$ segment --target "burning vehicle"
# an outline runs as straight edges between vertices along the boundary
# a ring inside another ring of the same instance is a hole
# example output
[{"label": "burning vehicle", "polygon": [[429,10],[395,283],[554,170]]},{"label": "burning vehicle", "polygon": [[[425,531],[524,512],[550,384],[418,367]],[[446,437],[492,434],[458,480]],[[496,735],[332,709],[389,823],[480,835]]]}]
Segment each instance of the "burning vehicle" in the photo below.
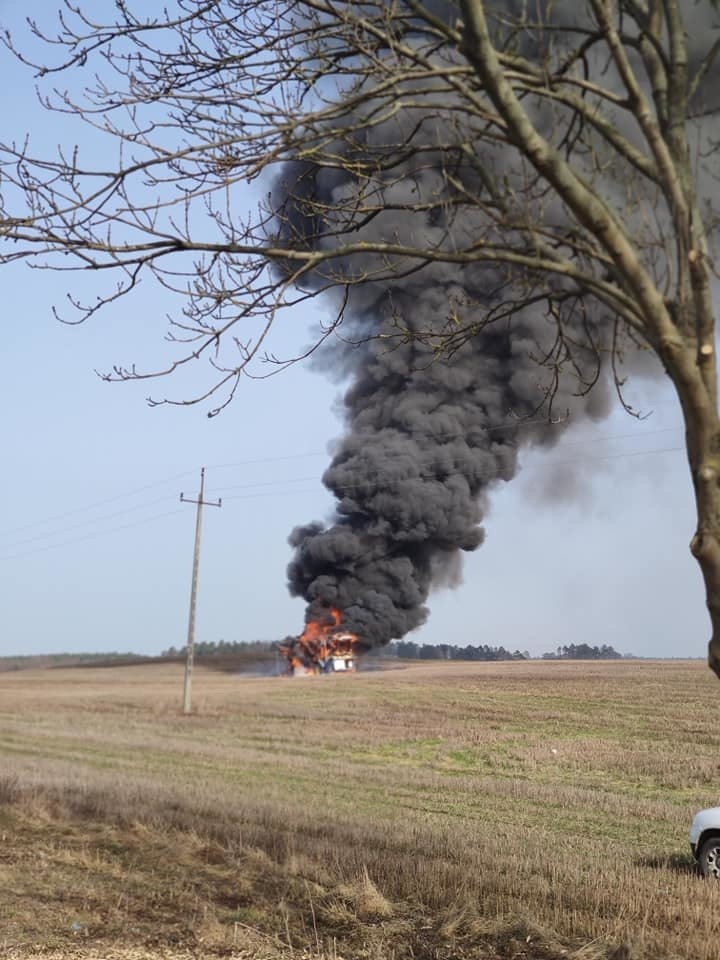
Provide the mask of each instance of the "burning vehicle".
[{"label": "burning vehicle", "polygon": [[342,616],[336,608],[330,608],[325,618],[308,621],[302,634],[298,637],[290,637],[279,646],[279,651],[287,660],[289,673],[294,676],[306,676],[327,673],[356,671],[359,657],[363,647],[357,635],[342,628]]}]

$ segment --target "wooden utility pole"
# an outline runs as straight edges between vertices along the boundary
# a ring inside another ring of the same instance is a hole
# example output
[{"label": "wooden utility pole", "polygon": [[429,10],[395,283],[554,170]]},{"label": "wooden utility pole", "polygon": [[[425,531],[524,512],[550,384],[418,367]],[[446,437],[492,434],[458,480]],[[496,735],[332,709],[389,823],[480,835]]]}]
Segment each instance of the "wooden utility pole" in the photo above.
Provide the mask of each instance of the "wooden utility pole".
[{"label": "wooden utility pole", "polygon": [[180,498],[181,502],[197,504],[194,550],[188,627],[184,684],[183,707],[183,712],[186,716],[191,713],[191,694],[192,676],[194,661],[194,641],[197,587],[200,551],[202,520],[202,506],[212,506],[221,507],[222,503],[221,499],[214,501],[204,501],[204,479],[205,471],[204,466],[201,470],[200,491],[197,500],[186,498],[181,491]]}]

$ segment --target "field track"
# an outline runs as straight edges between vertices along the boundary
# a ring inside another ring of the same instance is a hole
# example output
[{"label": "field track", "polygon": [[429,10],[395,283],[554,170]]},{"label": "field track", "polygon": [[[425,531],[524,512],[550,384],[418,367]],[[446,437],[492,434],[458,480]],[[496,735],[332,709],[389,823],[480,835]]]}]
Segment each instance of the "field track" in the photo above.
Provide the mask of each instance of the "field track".
[{"label": "field track", "polygon": [[0,956],[15,960],[41,956],[53,960],[170,960],[222,956],[248,960],[354,960],[516,957],[717,960],[720,886],[697,878],[687,851],[687,829],[695,809],[720,803],[720,714],[718,682],[701,662],[591,662],[421,663],[387,671],[304,679],[239,677],[198,668],[194,687],[195,716],[181,717],[182,668],[176,665],[19,671],[0,675],[0,888]]}]

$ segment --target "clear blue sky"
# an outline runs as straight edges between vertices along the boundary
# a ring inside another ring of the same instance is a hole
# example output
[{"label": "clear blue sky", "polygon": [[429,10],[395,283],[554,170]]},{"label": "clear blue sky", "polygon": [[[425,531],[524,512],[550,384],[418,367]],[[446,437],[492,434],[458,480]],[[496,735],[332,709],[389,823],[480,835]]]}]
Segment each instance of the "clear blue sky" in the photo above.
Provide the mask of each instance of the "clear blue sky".
[{"label": "clear blue sky", "polygon": [[[205,510],[197,625],[198,640],[278,639],[301,630],[304,606],[287,595],[284,572],[291,555],[286,539],[293,526],[326,516],[333,505],[319,478],[328,462],[328,446],[343,430],[335,411],[342,386],[303,366],[266,381],[245,383],[231,408],[209,421],[203,408],[147,408],[144,395],[173,389],[170,384],[103,384],[93,372],[118,362],[150,365],[167,357],[164,314],[174,306],[149,286],[135,299],[78,328],[59,325],[50,311],[79,280],[17,266],[2,272],[4,335],[2,389],[5,456],[0,491],[5,508],[0,526],[0,562],[4,617],[0,655],[119,650],[153,653],[185,642],[195,509],[179,502],[180,491],[196,496],[201,464],[207,467],[207,496],[224,498],[222,510]],[[463,585],[431,596],[429,623],[411,637],[419,642],[484,643],[541,652],[569,643],[609,644],[640,655],[703,656],[709,632],[700,575],[686,548],[693,531],[693,506],[679,415],[669,388],[638,386],[633,399],[653,415],[640,423],[619,412],[602,424],[572,432],[551,452],[526,454],[518,478],[492,495],[485,544],[465,562]],[[52,123],[36,104],[27,77],[3,54],[3,123],[17,136],[29,129],[38,144],[71,143],[82,134],[65,121]],[[578,495],[570,501],[552,498],[554,471],[576,473]],[[316,316],[297,314],[277,336],[303,341]],[[4,22],[20,18],[3,3]]]}]

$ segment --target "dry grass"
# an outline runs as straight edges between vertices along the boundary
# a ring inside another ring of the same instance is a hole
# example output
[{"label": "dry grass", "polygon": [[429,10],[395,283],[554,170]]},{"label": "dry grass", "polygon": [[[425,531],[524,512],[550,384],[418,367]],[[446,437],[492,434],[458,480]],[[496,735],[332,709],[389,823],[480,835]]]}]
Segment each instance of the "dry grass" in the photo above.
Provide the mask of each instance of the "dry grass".
[{"label": "dry grass", "polygon": [[715,682],[701,663],[436,664],[386,672],[301,680],[240,678],[197,670],[195,717],[179,716],[182,668],[161,666],[22,672],[0,676],[0,835],[0,883],[9,893],[0,906],[0,952],[7,957],[52,956],[121,959],[198,956],[355,958],[574,957],[578,960],[676,957],[715,960],[719,887],[696,877],[687,852],[687,826],[695,809],[716,803],[720,715]]}]

